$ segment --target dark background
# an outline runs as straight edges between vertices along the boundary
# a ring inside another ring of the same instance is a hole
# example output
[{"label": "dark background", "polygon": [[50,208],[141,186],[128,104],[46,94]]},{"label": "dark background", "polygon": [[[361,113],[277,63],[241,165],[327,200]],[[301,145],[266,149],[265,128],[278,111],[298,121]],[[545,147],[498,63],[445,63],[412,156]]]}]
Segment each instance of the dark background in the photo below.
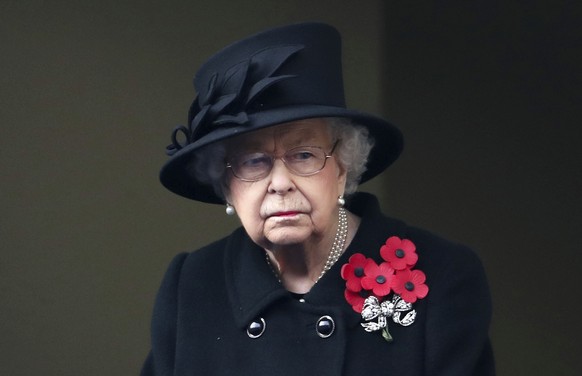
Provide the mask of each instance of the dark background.
[{"label": "dark background", "polygon": [[163,151],[174,125],[184,122],[193,93],[190,79],[207,56],[232,41],[267,27],[304,20],[322,20],[333,24],[344,34],[346,91],[351,107],[383,115],[398,125],[405,133],[406,147],[402,158],[384,174],[361,188],[380,195],[385,212],[476,248],[489,274],[494,303],[492,334],[500,375],[579,375],[582,369],[579,359],[581,332],[578,275],[582,263],[580,253],[582,144],[580,126],[580,7],[572,1],[292,1],[86,1],[0,0],[0,373],[4,375],[136,375],[148,350],[149,323],[154,296],[168,262],[179,251],[194,249],[228,232],[237,222],[225,216],[222,207],[191,202],[166,192],[157,181],[157,171],[166,158]]}]

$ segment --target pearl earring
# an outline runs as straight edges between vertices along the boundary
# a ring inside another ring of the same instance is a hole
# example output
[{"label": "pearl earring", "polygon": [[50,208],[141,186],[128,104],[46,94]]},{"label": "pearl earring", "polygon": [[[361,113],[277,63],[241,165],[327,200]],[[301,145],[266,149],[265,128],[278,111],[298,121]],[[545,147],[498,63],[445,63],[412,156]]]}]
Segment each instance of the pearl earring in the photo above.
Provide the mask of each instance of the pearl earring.
[{"label": "pearl earring", "polygon": [[343,196],[344,195],[341,195],[339,196],[337,201],[339,206],[342,207],[345,205],[345,200]]},{"label": "pearl earring", "polygon": [[231,216],[235,214],[235,209],[231,204],[227,203],[225,211],[227,215]]}]

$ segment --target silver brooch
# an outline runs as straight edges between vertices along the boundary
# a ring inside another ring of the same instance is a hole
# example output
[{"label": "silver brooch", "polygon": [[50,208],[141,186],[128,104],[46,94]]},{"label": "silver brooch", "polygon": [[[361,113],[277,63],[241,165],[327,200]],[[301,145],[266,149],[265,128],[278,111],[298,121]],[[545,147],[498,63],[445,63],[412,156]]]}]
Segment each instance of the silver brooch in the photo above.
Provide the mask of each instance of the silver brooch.
[{"label": "silver brooch", "polygon": [[408,326],[415,322],[416,315],[416,311],[412,308],[412,304],[405,301],[398,295],[394,294],[391,301],[384,301],[380,303],[377,297],[371,296],[365,299],[361,315],[366,322],[360,324],[368,332],[372,332],[382,330],[382,336],[386,341],[391,342],[392,338],[388,330],[388,321],[387,319],[391,317],[394,323],[404,326]]}]

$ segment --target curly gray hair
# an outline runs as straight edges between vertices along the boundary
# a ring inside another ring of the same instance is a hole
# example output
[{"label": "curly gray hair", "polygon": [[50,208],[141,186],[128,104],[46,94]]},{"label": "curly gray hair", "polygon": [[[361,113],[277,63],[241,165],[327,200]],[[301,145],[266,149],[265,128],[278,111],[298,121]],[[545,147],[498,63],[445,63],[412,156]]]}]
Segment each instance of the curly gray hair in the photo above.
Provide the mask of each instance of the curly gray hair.
[{"label": "curly gray hair", "polygon": [[[366,165],[369,154],[374,144],[373,140],[369,138],[367,129],[346,118],[335,118],[331,117],[326,119],[332,138],[332,142],[340,141],[334,152],[336,160],[347,172],[346,179],[345,196],[352,194],[356,191],[362,175],[366,170]],[[192,176],[202,183],[213,187],[216,194],[223,199],[229,196],[229,189],[226,171],[226,157],[227,151],[225,142],[216,142],[199,149],[188,168]]]}]

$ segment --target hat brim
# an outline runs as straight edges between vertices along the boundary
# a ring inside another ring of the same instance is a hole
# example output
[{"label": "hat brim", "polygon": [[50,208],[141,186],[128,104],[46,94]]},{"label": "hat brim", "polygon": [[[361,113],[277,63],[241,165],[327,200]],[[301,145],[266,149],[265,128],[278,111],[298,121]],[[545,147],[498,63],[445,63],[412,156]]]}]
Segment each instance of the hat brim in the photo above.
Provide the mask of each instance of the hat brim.
[{"label": "hat brim", "polygon": [[317,105],[304,105],[302,106],[292,106],[262,111],[255,114],[248,114],[249,121],[245,124],[228,127],[223,126],[218,127],[207,135],[179,150],[163,166],[160,173],[160,181],[169,190],[183,197],[207,203],[224,204],[224,200],[216,195],[212,187],[199,181],[192,173],[188,167],[196,156],[195,152],[201,148],[215,142],[279,124],[311,118],[332,117],[342,117],[350,119],[368,129],[369,135],[374,141],[374,146],[370,153],[365,172],[362,176],[360,183],[366,182],[381,173],[397,159],[403,149],[403,138],[400,130],[388,122],[380,118],[369,114],[343,108]]}]

